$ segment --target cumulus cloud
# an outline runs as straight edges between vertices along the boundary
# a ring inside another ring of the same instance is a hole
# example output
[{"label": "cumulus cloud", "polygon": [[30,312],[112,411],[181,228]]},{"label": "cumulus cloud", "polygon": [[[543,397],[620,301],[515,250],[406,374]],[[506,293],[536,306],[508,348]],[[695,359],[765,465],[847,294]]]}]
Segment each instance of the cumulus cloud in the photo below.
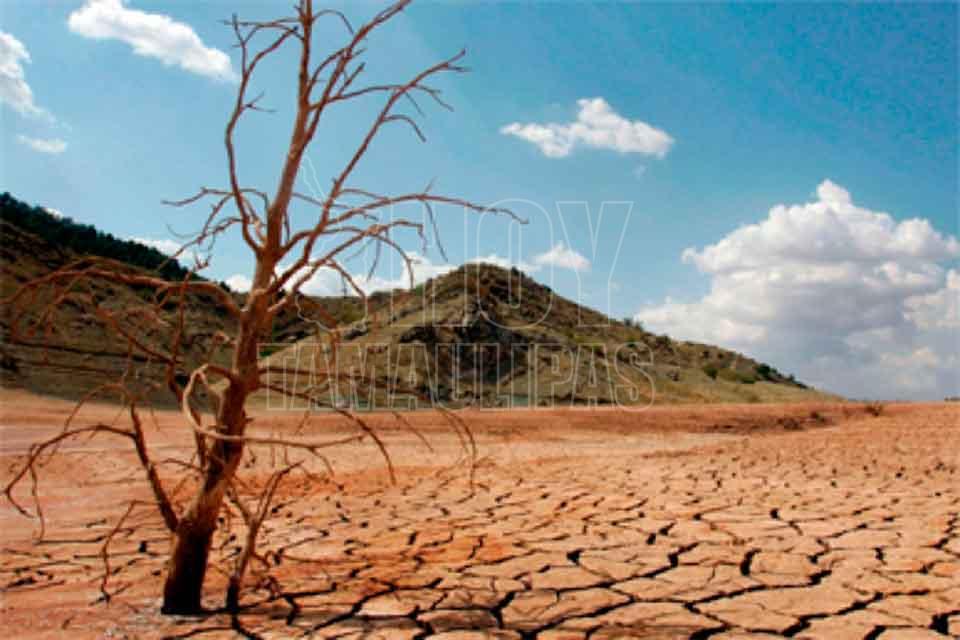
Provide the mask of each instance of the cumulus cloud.
[{"label": "cumulus cloud", "polygon": [[908,318],[921,329],[930,330],[960,330],[960,271],[951,269],[947,274],[946,283],[943,288],[931,294],[915,296],[906,300],[907,314]]},{"label": "cumulus cloud", "polygon": [[36,104],[32,89],[26,81],[25,71],[22,63],[30,63],[30,56],[25,46],[14,36],[0,30],[0,102],[9,106],[22,115],[37,118],[51,120],[52,116],[47,111]]},{"label": "cumulus cloud", "polygon": [[573,249],[566,246],[562,243],[558,243],[549,250],[534,257],[533,263],[538,266],[552,266],[575,271],[586,271],[590,269],[591,263],[587,258]]},{"label": "cumulus cloud", "polygon": [[236,274],[227,278],[224,282],[233,290],[239,292],[248,292],[252,285],[252,280],[248,277],[240,274]]},{"label": "cumulus cloud", "polygon": [[71,31],[82,36],[95,39],[115,39],[127,43],[132,47],[135,54],[156,59],[169,66],[176,65],[190,72],[219,80],[234,81],[237,77],[228,55],[219,49],[207,47],[191,27],[166,15],[141,11],[128,8],[124,0],[88,0],[83,6],[69,14],[68,25]]},{"label": "cumulus cloud", "polygon": [[578,146],[615,150],[621,153],[636,153],[664,157],[675,141],[665,132],[639,120],[630,120],[617,113],[602,97],[578,100],[579,112],[575,121],[567,123],[513,123],[503,126],[499,131],[505,135],[511,135],[527,141],[537,146],[545,156],[552,158],[566,158]]},{"label": "cumulus cloud", "polygon": [[[182,244],[176,241],[169,239],[155,239],[139,237],[132,237],[131,240],[155,249],[166,255],[171,256],[175,255],[181,249]],[[178,260],[187,261],[193,260],[194,253],[188,250],[178,254]]]},{"label": "cumulus cloud", "polygon": [[[805,277],[839,277],[836,273],[822,274],[823,269],[844,269],[853,277],[859,277],[859,271],[852,271],[858,262],[868,262],[884,271],[943,261],[957,256],[960,250],[957,239],[943,236],[935,231],[926,219],[911,219],[898,223],[887,213],[872,211],[854,206],[847,191],[826,180],[817,190],[817,202],[794,206],[778,205],[770,210],[768,218],[762,223],[744,226],[702,251],[689,248],[683,254],[684,261],[695,264],[703,273],[717,274],[799,263],[818,268]],[[905,277],[916,275],[916,271],[899,275]]]},{"label": "cumulus cloud", "polygon": [[53,154],[59,154],[64,152],[67,148],[67,144],[64,140],[57,138],[48,139],[34,138],[23,135],[18,135],[17,140],[22,144],[40,153]]},{"label": "cumulus cloud", "polygon": [[956,370],[960,336],[957,305],[960,275],[942,264],[960,258],[960,242],[939,232],[925,219],[894,220],[889,214],[856,206],[847,190],[827,180],[818,187],[816,201],[798,205],[773,207],[763,221],[737,229],[711,246],[683,251],[683,259],[712,279],[709,293],[699,301],[685,303],[672,300],[642,310],[635,317],[650,328],[683,338],[722,344],[760,357],[838,392],[859,397],[940,397],[958,393]]},{"label": "cumulus cloud", "polygon": [[[301,290],[305,294],[317,296],[328,296],[353,295],[356,293],[349,284],[345,283],[339,272],[329,268],[321,268],[302,285]],[[410,276],[405,268],[394,278],[377,275],[370,276],[367,272],[360,269],[350,275],[359,288],[367,294],[375,292],[406,288],[410,286]],[[410,256],[412,262],[413,280],[415,286],[429,279],[452,271],[455,267],[451,265],[433,263],[428,257],[412,252]],[[244,292],[250,289],[252,282],[249,277],[239,274],[228,277],[225,281],[232,289]],[[280,265],[278,272],[284,271],[288,266]]]},{"label": "cumulus cloud", "polygon": [[523,260],[513,261],[511,259],[495,254],[488,254],[490,255],[475,258],[468,261],[470,263],[476,263],[489,264],[506,269],[516,268],[521,271],[532,274],[540,270],[541,266],[537,264],[532,264]]},{"label": "cumulus cloud", "polygon": [[[302,286],[301,291],[309,295],[324,296],[354,295],[355,292],[349,283],[345,283],[339,272],[328,268],[321,268]],[[410,287],[410,275],[405,268],[398,268],[398,274],[394,279],[375,274],[371,276],[364,270],[358,269],[358,273],[350,273],[351,277],[360,289],[367,294],[376,292]],[[435,264],[428,258],[415,253],[410,253],[414,285],[420,284],[430,278],[447,273],[453,269],[452,265]],[[281,265],[280,270],[285,270]]]},{"label": "cumulus cloud", "polygon": [[43,207],[45,211],[55,218],[60,219],[64,219],[64,214],[59,210],[54,208],[48,207]]},{"label": "cumulus cloud", "polygon": [[[360,288],[367,294],[377,291],[385,291],[408,288],[411,282],[410,273],[397,264],[396,277],[386,277],[376,274],[372,276],[361,270],[350,275]],[[344,291],[343,282],[339,273],[330,269],[321,269],[303,287],[302,292],[312,295],[342,295]],[[444,275],[456,269],[456,265],[432,262],[428,257],[412,251],[410,255],[412,263],[413,281],[414,287],[430,279]],[[536,272],[541,267],[522,261],[516,262],[495,253],[467,260],[468,264],[485,263],[508,269],[514,267],[530,273]],[[352,295],[353,289],[348,286],[346,293]]]},{"label": "cumulus cloud", "polygon": [[[529,274],[537,273],[545,266],[551,265],[561,268],[580,270],[589,269],[590,264],[588,260],[575,251],[568,249],[563,244],[558,244],[548,252],[535,256],[531,262],[524,260],[515,260],[493,253],[468,259],[465,264],[489,264],[505,269],[515,268]],[[414,286],[427,280],[444,275],[456,269],[456,265],[432,262],[428,257],[412,252],[411,254]],[[371,279],[365,274],[352,275],[359,285],[366,293],[409,287],[411,278],[405,269],[395,278],[386,278],[374,275]],[[337,284],[337,292],[341,291],[339,275],[330,272]]]},{"label": "cumulus cloud", "polygon": [[[365,270],[359,269],[349,274],[359,288],[368,294],[378,291],[386,291],[409,288],[411,282],[409,272],[398,264],[395,278],[376,274],[370,276]],[[303,293],[316,296],[327,296],[354,295],[355,291],[348,285],[344,287],[344,281],[339,272],[328,268],[321,268],[300,288]],[[415,252],[410,252],[414,287],[430,279],[444,275],[456,269],[456,265],[441,263],[435,263],[427,257]],[[468,264],[491,264],[505,269],[514,268],[533,274],[540,270],[543,266],[521,260],[517,262],[494,253],[467,260]],[[249,277],[238,274],[224,280],[233,290],[248,291],[251,285]],[[282,271],[286,268],[281,265],[278,271]]]}]

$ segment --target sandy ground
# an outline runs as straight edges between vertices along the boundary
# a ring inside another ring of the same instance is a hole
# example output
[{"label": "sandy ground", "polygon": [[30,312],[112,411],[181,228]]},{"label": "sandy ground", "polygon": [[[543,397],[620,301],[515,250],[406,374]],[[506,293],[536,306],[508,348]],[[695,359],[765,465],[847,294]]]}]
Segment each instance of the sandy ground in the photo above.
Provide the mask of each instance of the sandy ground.
[{"label": "sandy ground", "polygon": [[[15,638],[105,637],[422,638],[913,638],[960,637],[960,405],[890,405],[876,418],[857,405],[658,407],[639,413],[602,410],[464,412],[478,445],[479,462],[472,488],[459,441],[440,414],[424,412],[408,415],[433,451],[388,414],[369,417],[389,447],[398,480],[391,486],[383,460],[369,440],[328,451],[337,474],[328,478],[320,461],[311,460],[308,468],[324,478],[294,475],[282,486],[258,548],[267,564],[254,565],[240,616],[164,617],[157,612],[168,536],[152,510],[138,507],[110,541],[109,601],[102,597],[102,545],[131,500],[150,497],[128,442],[114,436],[69,442],[44,468],[38,490],[47,520],[43,541],[37,541],[37,521],[22,517],[5,499],[0,504],[0,628]],[[0,480],[8,481],[30,442],[57,432],[72,405],[5,390],[0,395]],[[189,439],[177,414],[160,412],[148,430],[156,461],[183,454]],[[261,434],[290,435],[300,420],[297,414],[262,414],[252,427]],[[238,518],[232,517],[216,540],[214,559],[226,568],[237,552]],[[283,454],[262,447],[243,469],[251,484],[261,483]],[[325,415],[308,426],[309,438],[336,438],[350,431],[342,419]],[[104,405],[86,408],[77,424],[115,420],[118,409]],[[208,605],[222,604],[224,577],[212,570],[207,579]],[[29,482],[14,494],[26,507],[31,504]],[[160,467],[168,487],[176,485],[178,471]]]}]

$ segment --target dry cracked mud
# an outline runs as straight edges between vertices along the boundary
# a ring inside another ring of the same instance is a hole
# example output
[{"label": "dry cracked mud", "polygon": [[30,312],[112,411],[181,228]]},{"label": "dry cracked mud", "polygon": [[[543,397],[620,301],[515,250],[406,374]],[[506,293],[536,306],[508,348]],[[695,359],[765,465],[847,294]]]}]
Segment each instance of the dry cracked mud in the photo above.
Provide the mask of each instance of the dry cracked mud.
[{"label": "dry cracked mud", "polygon": [[[960,413],[958,405],[895,405],[876,418],[848,405],[792,407],[663,407],[638,415],[607,410],[476,413],[471,419],[484,457],[471,490],[462,467],[446,466],[456,455],[455,438],[426,413],[416,418],[436,448],[430,455],[400,431],[387,437],[400,467],[397,486],[385,485],[382,462],[360,445],[341,452],[342,475],[319,489],[300,479],[286,488],[265,528],[260,550],[271,567],[252,580],[239,615],[171,618],[158,615],[160,579],[167,541],[158,519],[145,513],[138,528],[122,529],[111,545],[110,601],[102,601],[100,545],[130,495],[143,493],[131,458],[121,451],[78,444],[49,465],[41,490],[48,504],[46,542],[34,544],[35,524],[2,507],[2,625],[10,637],[211,638],[534,638],[557,640],[632,638],[936,638],[960,636]],[[60,408],[32,412],[7,402],[3,414],[3,469],[8,475],[29,435],[41,432]],[[236,552],[235,533],[227,526],[216,547],[224,558]],[[218,606],[224,578],[212,571],[208,579],[209,605]]]}]

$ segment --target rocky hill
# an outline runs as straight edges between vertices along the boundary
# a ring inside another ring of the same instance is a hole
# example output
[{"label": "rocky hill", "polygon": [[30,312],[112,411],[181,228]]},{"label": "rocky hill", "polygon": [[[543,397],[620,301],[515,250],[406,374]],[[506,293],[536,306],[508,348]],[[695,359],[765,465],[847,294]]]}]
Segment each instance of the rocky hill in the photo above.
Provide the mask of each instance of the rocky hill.
[{"label": "rocky hill", "polygon": [[[306,403],[305,396],[314,395],[325,403],[393,408],[437,400],[451,407],[470,405],[490,407],[561,405],[611,405],[640,406],[654,402],[756,402],[816,400],[830,397],[742,354],[704,344],[677,341],[610,318],[566,299],[519,271],[483,264],[470,264],[409,291],[374,295],[365,318],[343,329],[337,340],[323,332],[282,350],[270,357],[288,385],[293,382],[302,395],[298,398],[266,398],[282,407]],[[338,374],[335,385],[326,383],[330,372]]]}]

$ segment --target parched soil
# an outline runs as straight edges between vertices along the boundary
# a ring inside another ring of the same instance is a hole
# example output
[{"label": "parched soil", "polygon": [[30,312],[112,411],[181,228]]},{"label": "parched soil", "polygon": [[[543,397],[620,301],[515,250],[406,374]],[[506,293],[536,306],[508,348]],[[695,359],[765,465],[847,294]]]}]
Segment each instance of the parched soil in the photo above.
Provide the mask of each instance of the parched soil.
[{"label": "parched soil", "polygon": [[[110,538],[130,500],[150,497],[127,441],[108,437],[70,442],[43,469],[38,490],[47,522],[43,542],[35,542],[39,522],[21,517],[7,501],[0,502],[0,624],[9,638],[97,637],[430,638],[926,638],[960,636],[960,405],[888,405],[877,418],[856,404],[659,407],[636,413],[607,409],[462,412],[479,449],[472,486],[460,439],[437,412],[415,412],[406,418],[431,448],[389,414],[369,416],[389,449],[398,481],[392,486],[382,458],[369,439],[327,452],[337,474],[330,478],[319,460],[308,462],[313,477],[295,473],[281,486],[258,548],[264,561],[253,563],[240,615],[171,618],[159,615],[159,595],[168,540],[160,519],[148,508],[137,508]],[[30,441],[57,432],[71,405],[7,391],[0,394],[0,479],[8,482]],[[160,413],[149,434],[157,461],[188,451],[188,436],[176,413]],[[236,553],[243,530],[234,514],[218,536],[213,557],[225,569]],[[261,484],[284,454],[262,447],[243,469],[250,485]],[[299,424],[300,415],[263,413],[253,425],[259,433],[289,435]],[[343,419],[324,415],[309,426],[310,438],[346,435]],[[224,577],[213,569],[206,580],[209,607],[222,605]],[[118,408],[100,404],[83,411],[80,423],[117,418]],[[103,542],[109,539],[109,578],[103,595]],[[29,481],[14,494],[25,507],[32,505]],[[177,470],[161,466],[166,485],[175,487]]]}]

